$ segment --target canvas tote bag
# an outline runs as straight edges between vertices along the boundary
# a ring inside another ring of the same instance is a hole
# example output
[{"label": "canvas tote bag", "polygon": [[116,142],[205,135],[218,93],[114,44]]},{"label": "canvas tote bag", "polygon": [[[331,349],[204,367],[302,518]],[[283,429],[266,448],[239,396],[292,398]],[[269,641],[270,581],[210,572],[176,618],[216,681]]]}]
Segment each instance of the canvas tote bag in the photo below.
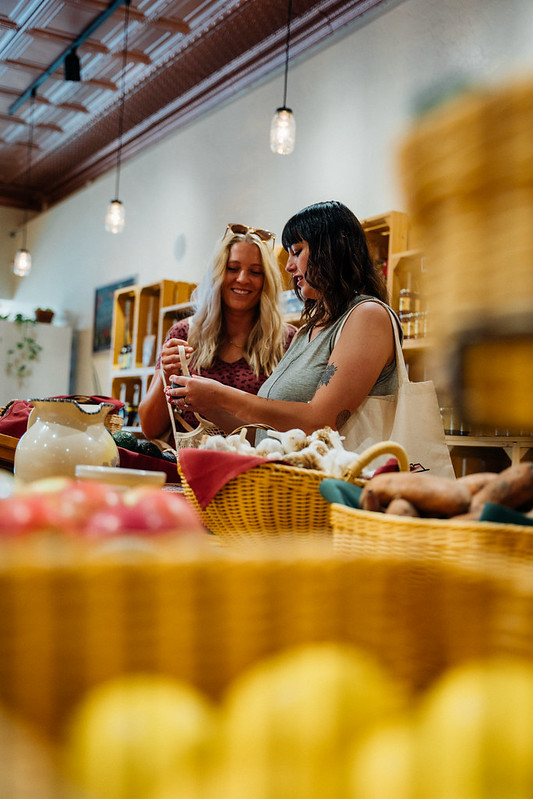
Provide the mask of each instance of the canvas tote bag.
[{"label": "canvas tote bag", "polygon": [[[436,392],[432,381],[413,382],[409,381],[399,337],[398,325],[388,306],[382,303],[391,316],[394,333],[398,379],[398,389],[396,394],[383,396],[368,396],[338,432],[344,437],[344,449],[360,453],[376,442],[391,440],[403,446],[411,464],[419,464],[432,474],[451,478],[455,476],[445,436]],[[376,468],[386,461],[385,455],[380,462],[375,461]],[[338,340],[342,326],[337,335]]]}]

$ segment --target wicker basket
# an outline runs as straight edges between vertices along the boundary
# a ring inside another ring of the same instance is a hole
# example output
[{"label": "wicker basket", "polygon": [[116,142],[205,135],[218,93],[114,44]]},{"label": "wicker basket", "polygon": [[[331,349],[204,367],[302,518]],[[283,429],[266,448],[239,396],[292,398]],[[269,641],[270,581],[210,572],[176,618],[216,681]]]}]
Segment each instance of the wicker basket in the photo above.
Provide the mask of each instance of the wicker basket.
[{"label": "wicker basket", "polygon": [[465,416],[476,424],[529,430],[533,413],[533,376],[522,364],[533,358],[533,288],[531,219],[533,214],[533,82],[528,78],[498,87],[489,87],[458,96],[417,121],[401,148],[400,165],[414,234],[424,253],[429,328],[437,333],[434,368],[445,388],[452,388]]},{"label": "wicker basket", "polygon": [[27,558],[18,563],[0,564],[0,699],[54,738],[60,738],[70,712],[89,687],[109,678],[130,672],[159,673],[186,680],[217,700],[241,671],[263,657],[298,643],[325,640],[353,643],[375,654],[412,695],[425,687],[448,665],[475,656],[505,651],[533,657],[533,592],[530,579],[520,580],[520,568],[512,581],[496,570],[465,568],[413,559],[354,559],[338,556],[308,542],[286,551],[278,544],[274,550],[236,555],[186,552],[170,557],[123,558],[94,556],[87,562],[62,556],[60,563],[47,564]]},{"label": "wicker basket", "polygon": [[330,505],[330,522],[332,530],[334,549],[338,554],[406,557],[423,555],[438,562],[445,561],[462,565],[469,563],[476,565],[502,558],[517,562],[533,563],[533,528],[519,525],[472,521],[455,521],[448,519],[413,518],[355,509],[336,503]]},{"label": "wicker basket", "polygon": [[228,482],[217,494],[205,509],[201,508],[192,489],[187,482],[178,462],[178,468],[184,493],[200,514],[207,528],[213,533],[224,537],[231,541],[241,542],[247,537],[253,536],[254,540],[281,535],[319,535],[330,532],[329,517],[329,506],[319,493],[319,485],[326,475],[322,472],[275,463],[262,465],[249,470]]},{"label": "wicker basket", "polygon": [[[227,540],[241,543],[275,537],[323,535],[331,532],[329,517],[329,504],[320,494],[319,485],[328,475],[320,471],[295,467],[277,463],[266,463],[245,472],[229,481],[216,495],[205,509],[201,508],[192,489],[183,474],[178,461],[178,468],[184,493],[193,504],[209,530],[216,535],[224,536]],[[397,456],[402,470],[409,470],[408,459],[402,447],[395,442],[386,441],[373,445],[358,457],[344,475],[345,479],[356,484],[362,484],[361,473],[365,466],[381,455],[387,452]]]}]

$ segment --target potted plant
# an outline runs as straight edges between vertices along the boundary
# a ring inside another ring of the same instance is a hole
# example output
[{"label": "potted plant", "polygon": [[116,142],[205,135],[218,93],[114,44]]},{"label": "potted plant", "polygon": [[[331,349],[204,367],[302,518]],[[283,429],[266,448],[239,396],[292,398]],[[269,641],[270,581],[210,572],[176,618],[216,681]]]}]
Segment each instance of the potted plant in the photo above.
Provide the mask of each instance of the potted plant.
[{"label": "potted plant", "polygon": [[54,316],[54,311],[50,308],[41,308],[39,307],[35,309],[35,318],[37,322],[46,323],[51,323]]},{"label": "potted plant", "polygon": [[16,375],[20,380],[32,374],[31,362],[37,360],[43,347],[37,342],[32,329],[37,320],[17,312],[13,320],[16,325],[20,327],[21,333],[20,339],[7,351],[8,359],[6,366],[6,373],[10,375]]}]

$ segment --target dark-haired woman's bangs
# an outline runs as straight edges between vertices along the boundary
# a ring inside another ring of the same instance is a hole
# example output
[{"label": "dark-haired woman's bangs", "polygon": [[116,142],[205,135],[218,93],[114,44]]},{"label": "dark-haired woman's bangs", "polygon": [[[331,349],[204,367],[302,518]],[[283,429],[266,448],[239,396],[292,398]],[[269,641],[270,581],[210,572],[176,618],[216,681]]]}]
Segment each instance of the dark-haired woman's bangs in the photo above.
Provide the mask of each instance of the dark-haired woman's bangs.
[{"label": "dark-haired woman's bangs", "polygon": [[291,217],[285,225],[282,234],[282,246],[287,252],[292,245],[302,240],[302,237],[295,217]]}]

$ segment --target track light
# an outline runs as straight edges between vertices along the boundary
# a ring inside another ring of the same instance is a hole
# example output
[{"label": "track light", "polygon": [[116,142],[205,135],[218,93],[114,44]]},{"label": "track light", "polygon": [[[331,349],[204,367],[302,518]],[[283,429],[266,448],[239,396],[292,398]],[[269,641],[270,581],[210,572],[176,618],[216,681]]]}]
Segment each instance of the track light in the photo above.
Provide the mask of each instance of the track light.
[{"label": "track light", "polygon": [[66,56],[64,62],[64,77],[66,81],[71,81],[78,82],[81,80],[80,73],[80,62],[75,49],[72,49]]}]

